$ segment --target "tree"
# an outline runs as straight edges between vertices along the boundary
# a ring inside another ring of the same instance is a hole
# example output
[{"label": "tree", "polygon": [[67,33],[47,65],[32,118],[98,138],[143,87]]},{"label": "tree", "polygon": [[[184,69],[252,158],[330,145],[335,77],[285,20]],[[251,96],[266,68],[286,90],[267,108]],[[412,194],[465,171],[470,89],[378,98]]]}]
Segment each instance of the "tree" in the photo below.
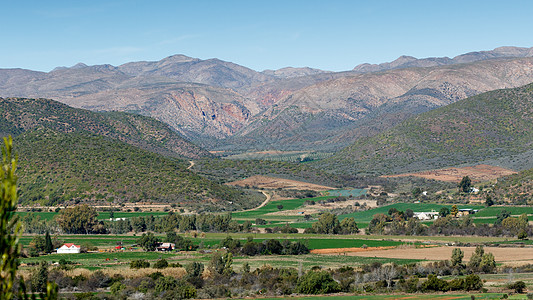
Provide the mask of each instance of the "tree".
[{"label": "tree", "polygon": [[435,275],[433,274],[429,274],[427,280],[423,283],[422,283],[421,288],[424,292],[429,290],[434,291],[447,291],[449,288],[448,284],[446,280],[440,279]]},{"label": "tree", "polygon": [[96,225],[98,224],[97,219],[97,215],[96,209],[85,204],[83,205],[79,205],[74,207],[61,210],[59,214],[56,218],[58,224],[66,233],[75,234],[87,234],[91,233]]},{"label": "tree", "polygon": [[472,255],[469,262],[468,267],[473,271],[478,271],[481,263],[481,260],[484,254],[484,249],[482,245],[476,247],[475,251]]},{"label": "tree", "polygon": [[332,293],[340,291],[340,287],[338,283],[334,280],[329,272],[325,271],[316,271],[310,270],[303,276],[297,281],[296,292],[304,294],[321,294]]},{"label": "tree", "polygon": [[455,217],[457,216],[458,212],[458,210],[457,205],[453,205],[450,211],[450,214]]},{"label": "tree", "polygon": [[321,214],[317,222],[315,222],[312,226],[312,227],[316,232],[317,233],[332,234],[336,234],[340,232],[340,224],[337,218],[337,216],[331,213],[327,212]]},{"label": "tree", "polygon": [[233,257],[230,251],[224,254],[216,253],[212,254],[211,260],[209,264],[209,269],[214,272],[221,275],[230,275],[233,273],[233,269],[231,267],[233,261]]},{"label": "tree", "polygon": [[359,232],[359,230],[356,222],[355,221],[354,217],[350,217],[342,220],[340,223],[341,232],[344,234],[354,234]]},{"label": "tree", "polygon": [[49,232],[47,230],[45,237],[45,243],[44,252],[48,254],[52,252],[54,248],[53,245]]},{"label": "tree", "polygon": [[451,210],[446,207],[442,207],[439,211],[439,217],[445,217],[449,215]]},{"label": "tree", "polygon": [[152,232],[148,232],[150,233],[143,233],[142,237],[137,240],[137,244],[142,247],[145,251],[155,251],[157,247],[160,242],[159,238],[154,236]]},{"label": "tree", "polygon": [[47,287],[48,277],[48,264],[45,260],[40,262],[39,267],[36,272],[32,277],[32,289],[34,292],[38,292],[42,293],[46,291]]},{"label": "tree", "polygon": [[464,280],[464,290],[468,291],[473,290],[480,290],[483,286],[483,282],[479,276],[480,275],[475,274],[471,274],[467,276],[466,276]]},{"label": "tree", "polygon": [[368,232],[374,234],[383,234],[385,229],[386,221],[387,223],[388,219],[386,215],[379,213],[381,214],[376,214],[374,215],[372,220],[371,220],[367,229]]},{"label": "tree", "polygon": [[489,195],[487,195],[486,199],[485,204],[489,207],[493,205],[494,205],[494,201],[493,201],[491,196]]},{"label": "tree", "polygon": [[422,193],[422,189],[418,187],[415,188],[411,191],[412,193],[413,198],[418,198]]},{"label": "tree", "polygon": [[[15,295],[13,290],[13,286],[15,282],[18,268],[18,261],[21,251],[21,247],[19,241],[23,231],[22,226],[15,214],[18,202],[17,177],[15,173],[17,166],[17,160],[13,152],[13,144],[11,136],[4,139],[4,145],[2,148],[2,165],[0,169],[0,255],[2,258],[0,261],[0,299],[13,299]],[[57,299],[57,284],[48,282],[46,289],[46,294],[41,293],[40,299]],[[18,298],[28,299],[23,278],[20,278],[20,288]]]},{"label": "tree", "polygon": [[462,261],[464,257],[464,252],[459,248],[454,248],[452,252],[451,263],[452,266],[455,267],[461,267],[462,265]]},{"label": "tree", "polygon": [[518,233],[517,238],[521,240],[526,240],[528,237],[527,231],[523,229],[524,230],[522,230]]},{"label": "tree", "polygon": [[393,207],[388,210],[388,215],[391,216],[398,212],[399,211],[395,208]]},{"label": "tree", "polygon": [[479,267],[480,270],[485,273],[493,273],[496,269],[496,265],[494,257],[492,253],[485,253],[482,257]]},{"label": "tree", "polygon": [[503,220],[504,220],[510,217],[511,216],[510,212],[504,209],[503,209],[498,213],[497,218],[494,224],[495,225],[497,226],[502,224]]},{"label": "tree", "polygon": [[280,204],[276,206],[278,210],[282,211],[280,210],[282,210],[284,206]]},{"label": "tree", "polygon": [[458,185],[459,191],[465,193],[469,193],[471,190],[471,178],[470,180],[469,176],[464,176],[461,181]]}]

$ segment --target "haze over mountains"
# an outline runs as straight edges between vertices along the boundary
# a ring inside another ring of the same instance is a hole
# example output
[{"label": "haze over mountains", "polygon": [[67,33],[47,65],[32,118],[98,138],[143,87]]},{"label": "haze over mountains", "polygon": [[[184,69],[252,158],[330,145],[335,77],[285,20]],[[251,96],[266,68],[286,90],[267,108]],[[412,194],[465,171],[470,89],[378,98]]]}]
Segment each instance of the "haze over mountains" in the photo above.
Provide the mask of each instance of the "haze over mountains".
[{"label": "haze over mountains", "polygon": [[348,72],[330,72],[308,68],[288,68],[258,72],[236,64],[215,59],[202,60],[177,54],[155,62],[132,62],[117,66],[106,65],[88,66],[81,63],[69,68],[57,68],[48,73],[17,69],[0,69],[0,97],[42,97],[55,99],[71,106],[99,111],[117,110],[137,113],[155,118],[168,124],[184,136],[200,143],[209,150],[288,149],[314,149],[332,151],[350,144],[359,138],[373,135],[383,131],[414,115],[490,90],[522,86],[533,81],[533,48],[502,47],[491,51],[473,52],[451,58],[435,58],[417,59],[404,56],[393,62],[376,65],[360,65]]}]

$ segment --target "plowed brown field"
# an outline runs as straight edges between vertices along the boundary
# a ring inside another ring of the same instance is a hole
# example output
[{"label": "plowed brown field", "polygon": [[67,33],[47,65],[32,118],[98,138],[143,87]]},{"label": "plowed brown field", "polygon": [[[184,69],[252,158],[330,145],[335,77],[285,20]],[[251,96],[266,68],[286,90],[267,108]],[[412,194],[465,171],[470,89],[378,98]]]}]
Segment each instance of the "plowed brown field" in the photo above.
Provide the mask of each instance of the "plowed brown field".
[{"label": "plowed brown field", "polygon": [[293,180],[271,177],[264,176],[260,175],[256,175],[242,180],[226,183],[227,185],[242,186],[254,186],[258,188],[269,189],[279,189],[277,188],[285,189],[302,190],[325,191],[332,190],[336,188],[309,183]]},{"label": "plowed brown field", "polygon": [[418,177],[449,182],[460,182],[464,176],[469,176],[474,181],[479,181],[477,182],[492,180],[500,177],[518,173],[515,171],[496,166],[484,165],[475,165],[477,166],[458,168],[449,168],[445,169],[424,171],[415,173],[408,173],[393,175],[383,175],[384,178],[413,176]]},{"label": "plowed brown field", "polygon": [[[345,253],[348,255],[370,257],[398,258],[403,259],[443,260],[450,259],[454,248],[460,248],[465,252],[464,260],[468,261],[475,250],[475,247],[459,247],[441,246],[443,247],[421,248],[396,248],[387,250],[379,249],[373,249],[365,251],[355,252],[344,251],[341,249],[336,249],[337,253],[332,251],[326,254],[334,254]],[[485,247],[485,253],[489,252],[494,255],[496,262],[514,262],[518,261],[523,262],[533,262],[533,248],[514,248],[509,247],[505,248],[495,247]],[[326,249],[330,251],[334,249]]]}]

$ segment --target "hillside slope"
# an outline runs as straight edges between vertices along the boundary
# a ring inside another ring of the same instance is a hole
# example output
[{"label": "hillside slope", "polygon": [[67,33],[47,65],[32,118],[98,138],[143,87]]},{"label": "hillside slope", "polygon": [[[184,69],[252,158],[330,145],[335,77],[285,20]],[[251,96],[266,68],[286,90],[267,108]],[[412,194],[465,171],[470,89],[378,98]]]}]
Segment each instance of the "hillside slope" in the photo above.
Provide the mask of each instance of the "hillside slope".
[{"label": "hillside slope", "polygon": [[344,77],[315,84],[288,95],[261,114],[254,116],[248,126],[239,132],[238,136],[242,141],[257,145],[259,149],[272,148],[276,149],[293,150],[305,148],[330,150],[349,145],[359,138],[373,135],[387,129],[412,116],[484,92],[497,89],[522,86],[533,81],[533,58],[518,58],[481,61],[476,63],[424,68],[397,69],[379,73],[370,73]]},{"label": "hillside slope", "polygon": [[170,156],[193,158],[207,157],[211,155],[208,152],[184,139],[168,125],[154,119],[128,113],[116,112],[99,113],[81,109],[73,108],[53,100],[43,99],[11,98],[0,98],[0,134],[4,136],[10,134],[15,136],[38,127],[44,127],[61,132],[86,132],[102,136],[110,137],[147,150]]},{"label": "hillside slope", "polygon": [[351,173],[370,172],[380,174],[387,174],[432,169],[467,163],[473,163],[485,160],[526,153],[533,149],[533,83],[519,88],[498,90],[484,93],[414,117],[387,131],[374,137],[363,139],[344,149],[340,152],[318,164],[331,170],[341,170]]},{"label": "hillside slope", "polygon": [[489,193],[493,200],[508,202],[519,205],[533,205],[533,168],[532,168],[513,175],[500,178],[496,184]]},{"label": "hillside slope", "polygon": [[249,196],[235,189],[209,181],[187,170],[188,162],[146,151],[119,141],[79,131],[67,133],[40,127],[26,132],[14,138],[15,149],[19,156],[19,169],[21,200],[22,204],[40,203],[46,205],[69,204],[84,202],[95,204],[138,202],[174,203],[200,210],[234,210],[252,206]]}]

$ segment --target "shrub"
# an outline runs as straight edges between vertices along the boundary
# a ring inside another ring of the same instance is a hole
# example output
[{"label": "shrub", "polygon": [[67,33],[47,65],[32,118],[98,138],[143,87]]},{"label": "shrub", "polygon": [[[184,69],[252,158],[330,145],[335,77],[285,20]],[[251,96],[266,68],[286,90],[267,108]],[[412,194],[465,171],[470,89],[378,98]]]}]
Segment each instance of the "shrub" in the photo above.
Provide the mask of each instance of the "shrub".
[{"label": "shrub", "polygon": [[447,281],[437,278],[437,276],[432,274],[430,274],[425,282],[422,283],[421,288],[424,291],[447,291],[449,288]]},{"label": "shrub", "polygon": [[153,266],[154,268],[159,269],[163,269],[168,267],[169,265],[169,264],[166,259],[162,258],[164,259],[161,259],[157,261],[156,262]]},{"label": "shrub", "polygon": [[514,289],[516,293],[523,293],[523,292],[526,287],[526,286],[525,282],[521,281],[516,281],[516,282],[508,284],[507,287],[507,288],[512,289]]},{"label": "shrub", "polygon": [[326,271],[309,271],[303,276],[299,279],[297,285],[296,290],[298,293],[311,294],[322,294],[338,292],[340,291],[340,287],[338,283],[334,281],[330,273]]},{"label": "shrub", "polygon": [[150,263],[147,261],[143,259],[138,259],[140,260],[134,260],[130,262],[130,268],[135,269],[145,268],[149,268],[150,267]]}]

